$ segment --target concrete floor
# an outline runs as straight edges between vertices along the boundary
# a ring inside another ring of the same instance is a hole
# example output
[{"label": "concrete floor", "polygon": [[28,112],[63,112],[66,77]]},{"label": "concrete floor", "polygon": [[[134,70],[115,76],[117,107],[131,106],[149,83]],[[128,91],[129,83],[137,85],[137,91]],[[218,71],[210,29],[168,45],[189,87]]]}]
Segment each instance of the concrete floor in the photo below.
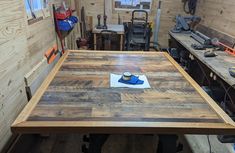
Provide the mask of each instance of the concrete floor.
[{"label": "concrete floor", "polygon": [[209,135],[211,136],[201,135],[186,135],[185,137],[189,143],[189,145],[192,149],[193,147],[193,153],[209,153],[210,151],[208,140],[208,136],[211,145],[211,152],[214,153],[234,153],[233,145],[231,144],[223,144],[218,140],[216,135]]}]

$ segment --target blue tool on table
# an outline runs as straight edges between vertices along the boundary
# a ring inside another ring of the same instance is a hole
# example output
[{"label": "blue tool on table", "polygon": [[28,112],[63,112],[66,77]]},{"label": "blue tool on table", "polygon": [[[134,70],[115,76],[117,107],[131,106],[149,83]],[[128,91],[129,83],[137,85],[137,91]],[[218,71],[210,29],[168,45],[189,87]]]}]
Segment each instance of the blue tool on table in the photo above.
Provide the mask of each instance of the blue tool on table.
[{"label": "blue tool on table", "polygon": [[144,84],[144,81],[140,80],[138,76],[133,75],[129,72],[125,72],[121,78],[120,78],[118,82],[126,84],[135,85],[140,85]]}]

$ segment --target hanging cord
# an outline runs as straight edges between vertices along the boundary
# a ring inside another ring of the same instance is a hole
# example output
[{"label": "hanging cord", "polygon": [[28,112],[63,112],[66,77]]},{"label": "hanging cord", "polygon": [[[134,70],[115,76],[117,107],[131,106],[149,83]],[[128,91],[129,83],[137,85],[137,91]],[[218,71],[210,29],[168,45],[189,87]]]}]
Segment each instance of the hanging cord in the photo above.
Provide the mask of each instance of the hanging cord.
[{"label": "hanging cord", "polygon": [[[235,84],[230,86],[231,87],[226,88],[222,81],[218,81],[220,85],[221,85],[225,92],[224,98],[224,102],[225,104],[223,108],[226,112],[226,103],[228,97],[233,104],[234,102],[229,92],[232,88],[235,88]],[[207,77],[205,72],[200,63],[196,60],[196,61],[200,68],[204,76],[208,82],[209,86],[210,87],[211,87],[211,83],[208,77]]]},{"label": "hanging cord", "polygon": [[200,61],[195,60],[197,63],[199,67],[203,74],[204,78],[202,79],[206,78],[209,88],[211,87],[211,82],[209,78],[207,76],[205,71],[202,66],[199,62]]},{"label": "hanging cord", "polygon": [[32,9],[32,7],[30,1],[31,0],[27,0],[31,14],[34,19],[36,19],[36,16]]},{"label": "hanging cord", "polygon": [[210,135],[207,135],[207,139],[209,148],[209,153],[213,153],[212,150],[210,139]]},{"label": "hanging cord", "polygon": [[[182,1],[184,4],[184,11],[188,14],[195,15],[196,11],[197,4],[197,0],[182,0]],[[186,9],[186,5],[188,8],[189,9]]]},{"label": "hanging cord", "polygon": [[225,91],[224,100],[224,104],[223,108],[226,112],[226,108],[227,104],[226,106],[227,100],[228,97],[231,102],[232,103],[234,104],[234,102],[230,94],[231,93],[229,93],[232,88],[235,88],[235,84],[230,86],[227,88],[225,86],[222,81],[219,81],[220,85],[222,86]]}]

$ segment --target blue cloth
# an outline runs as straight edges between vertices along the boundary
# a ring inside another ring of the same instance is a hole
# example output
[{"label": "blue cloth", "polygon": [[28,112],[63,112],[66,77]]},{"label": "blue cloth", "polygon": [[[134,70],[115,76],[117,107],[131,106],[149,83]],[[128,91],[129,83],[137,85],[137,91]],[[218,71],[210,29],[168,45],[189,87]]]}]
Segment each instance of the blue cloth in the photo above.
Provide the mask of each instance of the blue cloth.
[{"label": "blue cloth", "polygon": [[130,80],[123,80],[123,78],[120,78],[118,82],[126,84],[135,85],[140,85],[144,84],[144,81],[140,80],[139,81],[139,77],[132,75]]},{"label": "blue cloth", "polygon": [[77,23],[78,22],[78,18],[74,16],[70,16],[72,17],[69,17],[69,20],[73,22],[73,23]]},{"label": "blue cloth", "polygon": [[59,30],[65,31],[69,31],[73,29],[74,25],[78,22],[78,18],[74,16],[72,16],[67,19],[63,20],[59,20],[58,23]]}]

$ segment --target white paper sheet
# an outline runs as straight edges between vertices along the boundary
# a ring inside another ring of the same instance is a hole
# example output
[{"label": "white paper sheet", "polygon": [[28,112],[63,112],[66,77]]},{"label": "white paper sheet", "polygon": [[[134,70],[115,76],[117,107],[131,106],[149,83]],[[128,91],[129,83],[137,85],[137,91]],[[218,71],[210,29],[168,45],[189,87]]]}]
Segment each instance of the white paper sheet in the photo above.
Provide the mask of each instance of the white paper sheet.
[{"label": "white paper sheet", "polygon": [[123,75],[113,74],[111,72],[110,77],[110,87],[121,88],[131,88],[142,89],[146,89],[151,88],[151,87],[146,76],[144,75],[139,75],[139,79],[144,81],[144,84],[140,85],[130,85],[118,82],[118,81],[122,76]]}]

